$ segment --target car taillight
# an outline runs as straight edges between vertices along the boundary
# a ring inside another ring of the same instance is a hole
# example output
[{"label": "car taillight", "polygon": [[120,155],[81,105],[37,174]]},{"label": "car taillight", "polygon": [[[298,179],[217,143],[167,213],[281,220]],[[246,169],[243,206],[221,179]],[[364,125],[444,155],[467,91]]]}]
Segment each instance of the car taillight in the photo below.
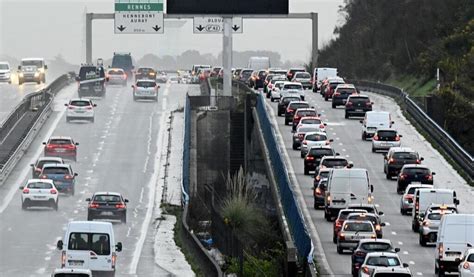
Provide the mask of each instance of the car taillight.
[{"label": "car taillight", "polygon": [[324,124],[320,124],[319,128],[321,129],[325,128],[325,125]]},{"label": "car taillight", "polygon": [[329,195],[327,195],[327,202],[331,202],[331,196]]},{"label": "car taillight", "polygon": [[112,255],[112,262],[111,260],[112,265],[111,263],[112,268],[114,268],[115,270],[117,255],[116,257],[115,251]]},{"label": "car taillight", "polygon": [[67,259],[66,252],[67,251],[62,251],[61,258],[61,268],[64,268],[66,263],[66,257]]},{"label": "car taillight", "polygon": [[389,161],[390,164],[394,163],[396,161],[392,158],[390,158]]},{"label": "car taillight", "polygon": [[287,112],[287,113],[291,113],[295,111],[293,109],[289,109],[288,107]]},{"label": "car taillight", "polygon": [[340,233],[339,236],[339,240],[345,240],[345,235],[342,233]]},{"label": "car taillight", "polygon": [[430,225],[430,221],[428,220],[424,220],[426,221],[423,221],[422,225],[425,226],[429,226]]},{"label": "car taillight", "polygon": [[123,79],[127,79],[127,74],[123,73],[125,74],[122,75]]},{"label": "car taillight", "polygon": [[43,175],[45,174],[41,175],[38,177],[41,179],[47,179],[47,175]]},{"label": "car taillight", "polygon": [[50,192],[50,194],[57,194],[58,193],[56,189],[51,189]]},{"label": "car taillight", "polygon": [[39,168],[35,168],[35,172],[41,172],[41,169]]},{"label": "car taillight", "polygon": [[362,267],[361,269],[365,274],[369,274],[370,272],[369,273],[369,268],[366,266]]},{"label": "car taillight", "polygon": [[400,177],[401,180],[403,180],[408,177],[406,174],[401,174]]},{"label": "car taillight", "polygon": [[320,175],[317,175],[315,178],[315,179],[318,183],[321,177],[320,176]]},{"label": "car taillight", "polygon": [[373,140],[378,141],[379,139],[378,135],[374,135],[376,136],[373,136]]},{"label": "car taillight", "polygon": [[63,177],[67,180],[73,179],[73,176],[71,175],[66,175]]},{"label": "car taillight", "polygon": [[410,200],[414,197],[411,195],[406,195],[405,194],[404,199],[409,200]]},{"label": "car taillight", "polygon": [[304,138],[304,134],[300,134],[298,135],[300,139],[303,139]]},{"label": "car taillight", "polygon": [[378,223],[375,227],[376,231],[380,231],[381,229],[381,227]]},{"label": "car taillight", "polygon": [[98,208],[99,206],[99,204],[95,202],[91,202],[89,206],[89,208]]},{"label": "car taillight", "polygon": [[418,158],[416,161],[416,164],[420,164],[421,162]]},{"label": "car taillight", "polygon": [[75,107],[71,105],[68,105],[68,109],[72,110],[76,108]]},{"label": "car taillight", "polygon": [[341,220],[337,220],[335,224],[335,226],[339,228],[343,226],[342,225],[343,221]]},{"label": "car taillight", "polygon": [[294,118],[294,120],[298,120],[300,117],[297,115],[295,115]]},{"label": "car taillight", "polygon": [[398,134],[395,138],[396,141],[400,141],[400,136]]},{"label": "car taillight", "polygon": [[28,188],[24,188],[23,190],[23,194],[29,194],[29,189]]},{"label": "car taillight", "polygon": [[307,141],[305,139],[302,143],[305,145],[307,145]]},{"label": "car taillight", "polygon": [[439,259],[442,259],[443,255],[444,249],[443,243],[439,243],[438,248],[439,255]]},{"label": "car taillight", "polygon": [[470,267],[469,262],[464,262],[463,267],[462,265],[463,269],[470,269]]},{"label": "car taillight", "polygon": [[330,143],[330,141],[328,139],[326,142],[326,145],[329,145]]},{"label": "car taillight", "polygon": [[321,195],[321,191],[320,188],[316,188],[315,193],[317,195]]},{"label": "car taillight", "polygon": [[373,106],[372,105],[372,103],[371,102],[367,102],[365,103],[367,107]]},{"label": "car taillight", "polygon": [[430,174],[425,176],[427,180],[432,181],[433,179],[432,175]]},{"label": "car taillight", "polygon": [[50,149],[55,147],[55,145],[49,144],[48,145],[47,143],[46,148]]},{"label": "car taillight", "polygon": [[309,160],[314,160],[314,157],[310,156],[308,156],[304,159]]},{"label": "car taillight", "polygon": [[354,104],[352,102],[348,101],[346,104],[346,106],[351,106]]},{"label": "car taillight", "polygon": [[86,109],[88,110],[92,110],[93,107],[91,106],[87,106]]},{"label": "car taillight", "polygon": [[118,208],[122,208],[122,209],[126,207],[124,203],[118,203],[120,204],[116,204],[115,207]]},{"label": "car taillight", "polygon": [[70,144],[62,146],[66,148],[69,149],[74,149],[77,147],[73,144]]},{"label": "car taillight", "polygon": [[334,93],[334,96],[340,96],[340,94],[341,93],[338,92]]},{"label": "car taillight", "polygon": [[377,238],[376,237],[375,233],[374,235],[371,235],[372,240],[373,239]]}]

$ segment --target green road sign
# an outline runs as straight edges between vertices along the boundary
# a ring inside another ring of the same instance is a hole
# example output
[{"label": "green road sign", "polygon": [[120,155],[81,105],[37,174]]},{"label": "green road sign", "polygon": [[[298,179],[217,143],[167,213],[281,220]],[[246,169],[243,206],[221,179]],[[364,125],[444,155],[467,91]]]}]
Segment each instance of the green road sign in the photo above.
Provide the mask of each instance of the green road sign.
[{"label": "green road sign", "polygon": [[163,3],[115,3],[115,11],[118,12],[131,12],[136,11],[134,12],[139,12],[144,11],[142,12],[153,11],[163,11]]}]

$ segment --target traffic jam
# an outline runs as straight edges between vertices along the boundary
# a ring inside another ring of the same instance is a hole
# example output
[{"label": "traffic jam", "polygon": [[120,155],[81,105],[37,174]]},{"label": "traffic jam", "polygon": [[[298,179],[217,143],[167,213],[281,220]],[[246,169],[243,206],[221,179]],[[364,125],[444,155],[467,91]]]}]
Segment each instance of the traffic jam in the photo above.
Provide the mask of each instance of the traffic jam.
[{"label": "traffic jam", "polygon": [[291,134],[291,145],[286,145],[289,149],[300,152],[302,173],[312,177],[306,181],[311,184],[313,207],[332,227],[332,241],[336,252],[340,255],[351,254],[351,276],[371,276],[379,272],[391,272],[403,276],[423,275],[411,272],[410,266],[401,255],[401,247],[388,239],[384,238],[384,231],[387,227],[384,219],[383,202],[378,202],[373,193],[377,188],[371,181],[371,177],[367,168],[360,168],[334,148],[335,140],[330,135],[324,115],[308,101],[308,94],[321,95],[324,109],[342,107],[344,119],[356,118],[361,126],[360,134],[350,134],[364,142],[370,141],[371,153],[381,153],[384,157],[379,169],[387,180],[396,180],[393,192],[399,195],[399,216],[410,216],[411,226],[405,226],[417,234],[420,247],[434,246],[433,255],[424,258],[434,260],[435,268],[425,269],[439,276],[449,273],[458,273],[462,276],[474,276],[474,215],[459,213],[461,203],[454,189],[444,188],[441,183],[434,186],[436,173],[426,166],[422,156],[403,141],[403,135],[399,133],[389,111],[374,109],[374,102],[354,85],[346,83],[344,79],[338,76],[336,68],[315,68],[312,75],[303,68],[294,68],[287,70],[276,68],[247,72],[247,69],[234,69],[234,79],[243,81],[267,98],[277,114],[277,120],[283,120],[285,128],[280,127],[283,137]]}]

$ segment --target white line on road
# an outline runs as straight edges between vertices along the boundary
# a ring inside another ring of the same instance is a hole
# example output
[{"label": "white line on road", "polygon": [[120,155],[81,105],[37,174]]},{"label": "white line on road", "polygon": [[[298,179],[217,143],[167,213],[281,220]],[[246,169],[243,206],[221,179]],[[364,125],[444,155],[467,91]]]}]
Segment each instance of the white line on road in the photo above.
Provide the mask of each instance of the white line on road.
[{"label": "white line on road", "polygon": [[409,254],[408,251],[403,251],[404,256],[405,255],[408,255]]},{"label": "white line on road", "polygon": [[409,261],[409,264],[414,265],[416,263],[413,261]]},{"label": "white line on road", "polygon": [[418,276],[422,276],[424,274],[421,272],[417,272],[416,275]]},{"label": "white line on road", "polygon": [[394,231],[392,231],[391,233],[392,235],[396,235],[398,234]]},{"label": "white line on road", "polygon": [[398,245],[403,245],[403,242],[399,241],[398,240]]}]

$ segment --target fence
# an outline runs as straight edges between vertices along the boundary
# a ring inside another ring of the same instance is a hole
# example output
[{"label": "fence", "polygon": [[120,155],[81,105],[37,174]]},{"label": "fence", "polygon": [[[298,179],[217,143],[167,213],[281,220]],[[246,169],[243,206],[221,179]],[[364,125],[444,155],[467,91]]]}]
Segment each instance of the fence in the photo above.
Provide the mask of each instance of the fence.
[{"label": "fence", "polygon": [[262,94],[259,94],[256,107],[258,118],[269,153],[271,162],[279,190],[279,192],[286,218],[296,246],[300,258],[307,259],[307,262],[312,263],[312,242],[310,236],[307,231],[303,216],[299,208],[293,191],[290,183],[287,170],[280,153],[284,152],[278,145],[269,117],[265,108],[265,101],[263,98]]},{"label": "fence", "polygon": [[350,81],[363,90],[369,91],[394,98],[400,102],[402,106],[414,120],[418,126],[422,128],[438,145],[440,149],[444,151],[456,164],[461,169],[465,172],[470,183],[474,183],[474,158],[465,150],[442,128],[432,119],[402,90],[396,87],[391,86],[379,83],[375,83],[366,81]]},{"label": "fence", "polygon": [[191,140],[190,142],[191,136],[191,107],[189,97],[190,96],[186,95],[186,100],[184,110],[184,115],[185,119],[184,120],[185,124],[183,149],[183,157],[182,180],[182,199],[183,205],[188,205],[189,201],[190,165],[190,150]]}]

